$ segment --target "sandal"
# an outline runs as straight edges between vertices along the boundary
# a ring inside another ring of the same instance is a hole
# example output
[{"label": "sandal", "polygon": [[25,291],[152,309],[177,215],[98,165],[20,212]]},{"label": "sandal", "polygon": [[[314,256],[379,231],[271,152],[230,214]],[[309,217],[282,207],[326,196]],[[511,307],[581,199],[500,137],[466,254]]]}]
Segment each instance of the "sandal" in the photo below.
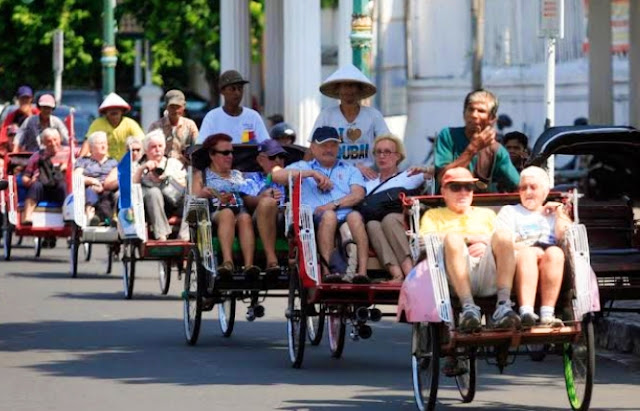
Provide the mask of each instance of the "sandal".
[{"label": "sandal", "polygon": [[278,263],[276,262],[272,262],[274,263],[268,263],[265,271],[267,279],[270,280],[274,280],[278,278],[282,271],[282,270]]},{"label": "sandal", "polygon": [[322,277],[322,281],[325,283],[332,284],[339,284],[344,283],[346,282],[340,274],[332,273],[334,274],[327,274]]},{"label": "sandal", "polygon": [[368,276],[364,275],[355,275],[352,280],[352,283],[355,284],[369,284],[371,283],[371,279]]},{"label": "sandal", "polygon": [[233,262],[229,261],[224,261],[218,268],[218,274],[221,279],[231,279],[232,276],[234,271],[234,267]]},{"label": "sandal", "polygon": [[261,271],[259,267],[255,265],[251,265],[249,266],[244,268],[243,271],[244,276],[247,281],[255,281],[259,279],[259,276]]}]

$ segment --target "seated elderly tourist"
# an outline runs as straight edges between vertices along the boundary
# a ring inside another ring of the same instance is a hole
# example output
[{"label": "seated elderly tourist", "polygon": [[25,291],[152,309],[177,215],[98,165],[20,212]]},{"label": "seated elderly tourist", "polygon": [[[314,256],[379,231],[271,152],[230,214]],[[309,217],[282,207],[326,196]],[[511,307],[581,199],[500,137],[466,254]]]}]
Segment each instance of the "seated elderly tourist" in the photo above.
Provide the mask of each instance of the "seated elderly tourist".
[{"label": "seated elderly tourist", "polygon": [[443,237],[445,265],[450,284],[460,301],[462,308],[457,329],[463,332],[471,332],[481,327],[481,311],[474,301],[474,296],[483,297],[497,295],[496,308],[489,321],[494,328],[520,328],[520,317],[513,311],[510,297],[515,271],[515,257],[512,232],[504,229],[494,230],[496,215],[491,209],[472,206],[473,194],[477,181],[467,168],[457,167],[446,170],[442,177],[441,190],[446,206],[428,210],[421,219],[420,234],[436,233]]},{"label": "seated elderly tourist", "polygon": [[231,136],[219,133],[207,137],[200,148],[208,155],[205,168],[194,172],[193,179],[193,193],[198,197],[210,199],[213,207],[212,220],[217,226],[216,235],[218,239],[222,256],[222,263],[218,265],[218,274],[223,278],[229,278],[235,271],[233,260],[232,249],[237,229],[244,264],[243,273],[247,280],[254,280],[258,278],[260,273],[260,268],[254,265],[255,239],[252,219],[245,206],[243,198],[247,192],[247,182],[240,171],[232,168],[233,160],[233,148]]},{"label": "seated elderly tourist", "polygon": [[[496,227],[511,230],[515,235],[516,265],[515,283],[522,325],[529,327],[535,325],[539,319],[541,325],[562,326],[562,321],[555,317],[555,307],[562,283],[565,256],[558,244],[563,240],[565,231],[572,222],[560,202],[545,202],[550,190],[549,177],[545,170],[538,167],[527,167],[521,172],[519,187],[521,204],[504,206],[497,215]],[[540,295],[540,316],[534,314],[534,305],[538,291]]]},{"label": "seated elderly tourist", "polygon": [[[165,156],[165,137],[161,130],[155,130],[146,135],[143,145],[147,157],[145,162],[133,172],[133,183],[141,183],[144,200],[145,211],[148,218],[148,222],[152,229],[155,239],[164,241],[171,235],[172,229],[168,221],[168,215],[181,215],[183,205],[184,191],[186,187],[186,171],[182,162],[175,158]],[[184,221],[180,228],[178,238],[188,240],[188,227]]]},{"label": "seated elderly tourist", "polygon": [[85,192],[85,206],[87,217],[90,225],[97,225],[101,222],[107,222],[112,218],[115,208],[115,193],[118,188],[117,171],[117,161],[108,156],[108,146],[106,133],[102,132],[95,132],[88,136],[88,142],[90,149],[90,157],[80,157],[76,162],[74,172],[79,173],[84,176]]},{"label": "seated elderly tourist", "polygon": [[67,192],[65,173],[69,160],[70,152],[68,146],[62,146],[60,132],[54,128],[46,128],[42,133],[42,143],[45,148],[33,154],[29,159],[22,176],[22,184],[29,189],[25,202],[23,224],[28,225],[32,224],[33,212],[40,201],[64,202]]}]

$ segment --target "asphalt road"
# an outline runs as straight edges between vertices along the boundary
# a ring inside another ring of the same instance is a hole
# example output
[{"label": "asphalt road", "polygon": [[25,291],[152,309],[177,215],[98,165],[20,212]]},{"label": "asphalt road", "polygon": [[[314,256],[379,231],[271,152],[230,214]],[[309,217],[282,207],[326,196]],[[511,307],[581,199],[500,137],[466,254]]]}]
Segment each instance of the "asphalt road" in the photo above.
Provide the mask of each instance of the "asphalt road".
[{"label": "asphalt road", "polygon": [[[127,410],[377,410],[414,409],[409,358],[409,327],[386,320],[374,325],[374,336],[368,341],[347,341],[343,359],[330,359],[326,340],[318,347],[307,347],[303,368],[296,371],[290,367],[287,353],[284,299],[267,299],[266,317],[251,323],[244,320],[244,305],[238,305],[238,322],[231,338],[223,338],[218,330],[217,311],[205,314],[201,337],[196,347],[186,345],[183,334],[181,288],[175,276],[168,296],[159,295],[156,262],[141,263],[133,301],[122,299],[121,264],[115,264],[113,275],[105,275],[106,262],[104,246],[95,246],[93,261],[81,264],[78,278],[72,280],[68,274],[68,250],[59,243],[56,249],[44,249],[38,262],[34,260],[32,248],[15,248],[11,262],[0,261],[0,410],[122,411]],[[462,404],[452,381],[445,378],[439,393],[438,410],[568,410],[560,357],[552,356],[537,364],[522,356],[500,376],[497,368],[480,361],[478,392],[472,404]],[[640,372],[600,358],[597,364],[597,377],[592,410],[640,410]]]}]

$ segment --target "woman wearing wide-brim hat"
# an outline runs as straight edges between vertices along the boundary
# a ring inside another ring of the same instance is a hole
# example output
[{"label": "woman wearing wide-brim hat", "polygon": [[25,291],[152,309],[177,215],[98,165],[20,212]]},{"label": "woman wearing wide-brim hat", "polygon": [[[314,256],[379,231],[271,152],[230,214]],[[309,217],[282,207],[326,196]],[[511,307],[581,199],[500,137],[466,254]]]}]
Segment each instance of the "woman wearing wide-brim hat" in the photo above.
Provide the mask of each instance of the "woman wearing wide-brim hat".
[{"label": "woman wearing wide-brim hat", "polygon": [[[103,101],[99,108],[101,116],[92,122],[87,132],[87,136],[97,131],[102,131],[107,133],[109,152],[109,156],[119,161],[126,152],[128,148],[126,142],[129,137],[135,137],[141,140],[146,136],[139,124],[134,120],[123,115],[131,110],[131,106],[121,97],[115,93],[110,93]],[[89,154],[89,146],[87,140],[83,144],[80,154],[82,156]]]},{"label": "woman wearing wide-brim hat", "polygon": [[376,94],[376,88],[362,72],[351,63],[340,68],[326,79],[320,87],[320,92],[326,96],[341,100],[339,105],[329,107],[324,109],[317,118],[313,129],[324,126],[335,127],[338,131],[342,140],[340,147],[339,159],[358,167],[367,179],[375,179],[378,175],[372,168],[374,162],[372,150],[374,140],[376,136],[390,133],[381,113],[374,108],[360,105],[360,101]]}]

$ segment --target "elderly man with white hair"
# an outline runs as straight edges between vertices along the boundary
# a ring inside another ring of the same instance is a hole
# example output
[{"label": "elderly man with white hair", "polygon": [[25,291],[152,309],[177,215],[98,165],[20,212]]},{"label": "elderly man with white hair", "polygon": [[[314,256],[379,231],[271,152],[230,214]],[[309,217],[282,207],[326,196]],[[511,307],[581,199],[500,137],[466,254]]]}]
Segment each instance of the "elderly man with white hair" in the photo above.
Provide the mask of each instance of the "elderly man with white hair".
[{"label": "elderly man with white hair", "polygon": [[[161,129],[157,129],[147,134],[143,144],[146,155],[148,160],[139,166],[133,174],[133,182],[142,184],[145,209],[150,224],[156,239],[163,241],[167,239],[172,232],[166,215],[181,214],[184,192],[186,185],[186,171],[182,162],[175,158],[165,156],[165,137]],[[180,228],[179,238],[188,240],[188,227],[184,222]]]},{"label": "elderly man with white hair", "polygon": [[108,149],[107,134],[101,131],[97,131],[90,134],[87,139],[90,150],[90,156],[80,158],[76,161],[74,173],[81,173],[84,177],[85,191],[85,207],[88,220],[90,225],[97,225],[101,222],[108,222],[114,214],[115,193],[118,188],[117,171],[117,161],[108,155]]},{"label": "elderly man with white hair", "polygon": [[[522,325],[529,327],[535,325],[539,318],[540,324],[554,327],[562,326],[562,321],[554,316],[554,311],[562,282],[565,256],[558,244],[563,240],[565,232],[571,221],[560,202],[545,202],[550,190],[549,177],[545,170],[533,166],[524,169],[520,176],[519,190],[521,204],[505,206],[498,213],[496,227],[510,230],[515,233],[516,267],[515,287],[517,292]],[[537,290],[540,290],[540,317],[533,312]]]}]

